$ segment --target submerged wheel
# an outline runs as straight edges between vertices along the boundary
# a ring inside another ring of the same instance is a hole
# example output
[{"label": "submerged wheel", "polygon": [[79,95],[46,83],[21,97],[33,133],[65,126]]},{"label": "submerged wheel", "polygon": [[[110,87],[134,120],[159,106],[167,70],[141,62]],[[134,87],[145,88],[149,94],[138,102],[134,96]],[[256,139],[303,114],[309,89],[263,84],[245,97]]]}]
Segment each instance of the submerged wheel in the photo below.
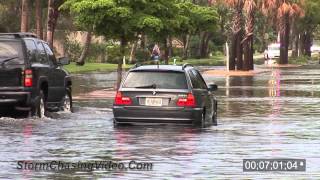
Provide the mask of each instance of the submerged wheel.
[{"label": "submerged wheel", "polygon": [[205,127],[206,122],[205,124],[206,119],[205,116],[206,116],[205,111],[203,111],[201,119],[201,124],[200,125],[202,128]]},{"label": "submerged wheel", "polygon": [[217,115],[217,102],[215,102],[215,106],[212,119],[214,127],[215,126],[219,125],[218,124]]},{"label": "submerged wheel", "polygon": [[40,90],[39,96],[39,100],[37,101],[35,105],[32,109],[32,115],[41,118],[45,117],[46,113],[46,103],[44,94],[42,90]]},{"label": "submerged wheel", "polygon": [[72,113],[73,111],[73,106],[72,99],[71,90],[72,89],[68,88],[66,89],[66,93],[63,99],[62,109],[64,112],[68,112]]}]

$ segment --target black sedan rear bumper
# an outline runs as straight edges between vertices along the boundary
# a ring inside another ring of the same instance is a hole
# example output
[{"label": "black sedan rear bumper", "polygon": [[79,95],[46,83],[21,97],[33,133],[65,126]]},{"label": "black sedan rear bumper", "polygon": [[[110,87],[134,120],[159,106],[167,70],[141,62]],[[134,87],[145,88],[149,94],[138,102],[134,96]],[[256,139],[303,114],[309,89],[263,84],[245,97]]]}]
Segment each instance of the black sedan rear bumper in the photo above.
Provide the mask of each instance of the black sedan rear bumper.
[{"label": "black sedan rear bumper", "polygon": [[116,123],[164,123],[189,124],[193,124],[197,123],[201,121],[202,115],[202,108],[195,108],[173,107],[158,107],[136,106],[114,106],[113,109],[114,119]]}]

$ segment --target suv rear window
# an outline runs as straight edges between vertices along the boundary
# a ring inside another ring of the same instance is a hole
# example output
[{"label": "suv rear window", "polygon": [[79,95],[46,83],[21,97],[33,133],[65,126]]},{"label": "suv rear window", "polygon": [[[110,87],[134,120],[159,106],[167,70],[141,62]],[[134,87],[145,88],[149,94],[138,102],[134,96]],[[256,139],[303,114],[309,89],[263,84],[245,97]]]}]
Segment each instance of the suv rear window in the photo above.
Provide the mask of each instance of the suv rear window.
[{"label": "suv rear window", "polygon": [[5,63],[8,64],[20,64],[24,62],[22,47],[22,43],[20,41],[10,40],[0,40],[0,62],[6,59],[10,58],[17,57]]},{"label": "suv rear window", "polygon": [[127,77],[123,85],[124,88],[147,88],[166,89],[188,89],[186,78],[184,73],[182,72],[151,72],[138,71],[134,72],[130,72]]}]

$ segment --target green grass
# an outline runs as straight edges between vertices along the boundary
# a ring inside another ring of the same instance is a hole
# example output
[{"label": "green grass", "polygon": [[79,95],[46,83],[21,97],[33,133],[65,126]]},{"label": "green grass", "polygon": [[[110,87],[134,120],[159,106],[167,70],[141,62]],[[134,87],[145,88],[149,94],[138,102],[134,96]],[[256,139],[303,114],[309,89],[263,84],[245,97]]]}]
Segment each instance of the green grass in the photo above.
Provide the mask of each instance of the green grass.
[{"label": "green grass", "polygon": [[[83,73],[99,71],[113,71],[117,69],[117,64],[113,64],[95,63],[87,63],[83,66],[78,66],[74,63],[69,64],[71,65],[63,66],[71,73]],[[125,68],[129,68],[133,65],[126,65]]]}]

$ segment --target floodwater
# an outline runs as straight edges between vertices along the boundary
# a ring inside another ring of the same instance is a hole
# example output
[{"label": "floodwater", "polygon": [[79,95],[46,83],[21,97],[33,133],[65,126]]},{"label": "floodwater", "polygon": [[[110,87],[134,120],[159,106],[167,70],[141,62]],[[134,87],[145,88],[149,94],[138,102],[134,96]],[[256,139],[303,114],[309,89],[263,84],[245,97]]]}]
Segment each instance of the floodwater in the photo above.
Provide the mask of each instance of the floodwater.
[{"label": "floodwater", "polygon": [[[219,126],[200,129],[191,127],[170,125],[113,127],[111,105],[113,99],[99,99],[79,100],[75,101],[76,112],[72,114],[61,113],[53,114],[51,118],[37,119],[22,119],[0,118],[0,179],[51,179],[55,178],[64,179],[91,179],[108,178],[133,179],[144,178],[167,179],[177,178],[184,179],[289,179],[320,179],[320,74],[319,67],[302,68],[271,69],[254,77],[221,77],[205,76],[206,81],[210,83],[214,82],[220,86],[217,95],[219,102]],[[17,161],[37,162],[58,161],[75,163],[79,162],[110,161],[118,161],[126,163],[132,160],[139,162],[153,162],[152,171],[124,170],[111,171],[97,168],[92,171],[76,170],[39,171],[18,169]],[[242,165],[242,160],[251,158],[297,158],[306,159],[307,165],[307,172],[243,172]],[[74,79],[74,91],[75,95],[88,91],[110,88],[114,81],[115,73],[105,74],[77,75]]]}]

